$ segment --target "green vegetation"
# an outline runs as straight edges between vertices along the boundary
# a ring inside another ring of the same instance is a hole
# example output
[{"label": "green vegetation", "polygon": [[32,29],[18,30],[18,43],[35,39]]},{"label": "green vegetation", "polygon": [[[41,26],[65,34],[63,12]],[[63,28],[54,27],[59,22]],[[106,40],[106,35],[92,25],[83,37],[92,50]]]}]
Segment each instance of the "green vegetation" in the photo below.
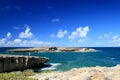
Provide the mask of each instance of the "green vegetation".
[{"label": "green vegetation", "polygon": [[0,73],[0,80],[38,80],[36,79],[28,78],[28,76],[31,76],[35,74],[33,70],[29,69],[28,70],[24,70],[23,72],[18,71],[14,72],[6,73]]},{"label": "green vegetation", "polygon": [[43,74],[41,73],[49,73],[54,71],[51,70],[44,70],[37,73]]},{"label": "green vegetation", "polygon": [[[32,69],[28,69],[26,70],[22,71],[24,72],[18,71],[6,73],[0,73],[0,80],[36,80],[38,79],[33,79],[28,77],[31,76],[35,74],[35,73]],[[54,72],[50,70],[47,70],[43,71],[37,72],[37,74],[47,73]]]}]

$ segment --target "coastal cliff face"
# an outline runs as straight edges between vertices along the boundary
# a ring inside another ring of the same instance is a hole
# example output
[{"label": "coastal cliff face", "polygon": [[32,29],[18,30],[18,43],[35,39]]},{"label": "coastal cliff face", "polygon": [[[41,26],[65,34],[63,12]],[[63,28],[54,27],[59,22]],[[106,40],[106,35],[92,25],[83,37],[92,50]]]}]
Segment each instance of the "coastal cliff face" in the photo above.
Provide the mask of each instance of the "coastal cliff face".
[{"label": "coastal cliff face", "polygon": [[41,58],[37,57],[27,56],[18,56],[4,55],[0,55],[0,72],[7,72],[17,70],[22,70],[30,68],[40,67],[41,66],[50,59],[42,57]]}]

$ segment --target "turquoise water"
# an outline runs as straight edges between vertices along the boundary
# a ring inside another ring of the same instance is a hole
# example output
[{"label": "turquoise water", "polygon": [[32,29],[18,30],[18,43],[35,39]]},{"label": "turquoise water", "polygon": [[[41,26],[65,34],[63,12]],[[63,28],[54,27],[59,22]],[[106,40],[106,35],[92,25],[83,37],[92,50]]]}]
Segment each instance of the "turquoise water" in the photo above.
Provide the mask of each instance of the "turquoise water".
[{"label": "turquoise water", "polygon": [[[49,63],[59,65],[58,67],[55,66],[56,69],[54,70],[62,71],[71,70],[69,69],[76,68],[87,67],[102,66],[114,66],[118,64],[120,64],[120,48],[118,47],[110,47],[106,48],[93,48],[101,51],[97,52],[58,52],[54,53],[56,52],[51,53],[53,52],[48,53],[50,52],[38,53],[34,53],[30,54],[33,56],[46,57],[50,58],[50,60],[46,63]],[[4,52],[7,50],[4,48],[0,48],[1,53],[5,54],[6,53],[7,55],[7,52]],[[10,54],[14,54],[17,55],[21,53],[12,53]],[[28,53],[25,54],[28,55]]]}]

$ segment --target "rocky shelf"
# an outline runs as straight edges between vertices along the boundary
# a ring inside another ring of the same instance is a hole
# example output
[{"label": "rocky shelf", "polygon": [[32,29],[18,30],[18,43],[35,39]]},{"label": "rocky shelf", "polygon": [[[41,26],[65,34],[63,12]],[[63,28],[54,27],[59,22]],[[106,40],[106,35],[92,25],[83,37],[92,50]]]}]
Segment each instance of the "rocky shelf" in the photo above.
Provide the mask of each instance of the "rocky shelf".
[{"label": "rocky shelf", "polygon": [[120,80],[120,65],[118,65],[114,67],[99,67],[101,66],[93,67],[86,67],[77,69],[73,69],[69,71],[63,72],[54,72],[41,74],[37,74],[33,76],[29,76],[32,78],[35,78],[39,80]]},{"label": "rocky shelf", "polygon": [[45,57],[41,57],[27,56],[23,56],[9,55],[0,55],[0,72],[7,72],[19,70],[29,69],[38,67],[42,67],[44,64],[45,63],[50,59]]}]

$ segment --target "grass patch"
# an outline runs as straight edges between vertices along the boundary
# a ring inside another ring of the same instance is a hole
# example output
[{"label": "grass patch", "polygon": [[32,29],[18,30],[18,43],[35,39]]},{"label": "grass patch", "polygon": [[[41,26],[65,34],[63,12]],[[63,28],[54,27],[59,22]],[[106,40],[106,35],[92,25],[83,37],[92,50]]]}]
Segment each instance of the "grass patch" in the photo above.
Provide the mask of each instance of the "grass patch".
[{"label": "grass patch", "polygon": [[43,74],[41,73],[50,73],[54,71],[51,70],[44,70],[37,73]]},{"label": "grass patch", "polygon": [[33,70],[29,69],[28,70],[24,70],[23,72],[18,71],[14,72],[6,73],[0,73],[0,80],[38,80],[36,79],[28,78],[28,76],[31,76],[35,74]]}]

